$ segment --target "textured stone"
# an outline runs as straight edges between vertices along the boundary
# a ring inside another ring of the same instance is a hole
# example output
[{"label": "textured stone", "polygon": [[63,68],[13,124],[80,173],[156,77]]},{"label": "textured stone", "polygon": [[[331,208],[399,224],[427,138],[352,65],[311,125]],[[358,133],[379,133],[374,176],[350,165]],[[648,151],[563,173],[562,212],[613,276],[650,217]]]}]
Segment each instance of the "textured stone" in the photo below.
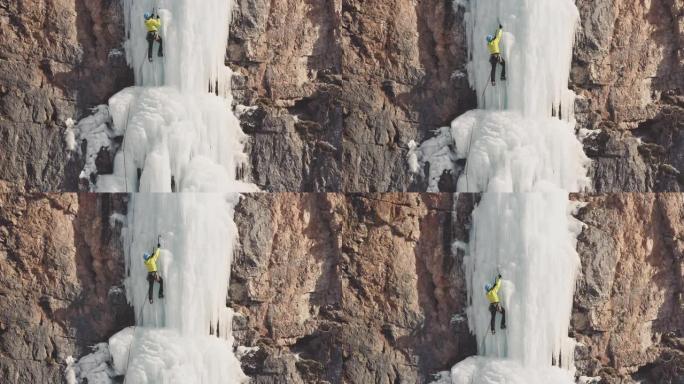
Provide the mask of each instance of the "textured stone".
[{"label": "textured stone", "polygon": [[[240,236],[232,270],[228,302],[238,313],[232,326],[238,344],[260,348],[242,358],[243,368],[257,383],[300,382],[428,382],[431,376],[476,352],[465,318],[466,293],[462,268],[463,251],[450,247],[455,239],[467,243],[472,209],[479,195],[460,194],[456,203],[452,194],[303,194],[245,194],[235,213]],[[60,381],[66,355],[81,356],[91,346],[132,323],[132,312],[117,287],[125,275],[118,223],[110,224],[111,213],[125,211],[125,197],[116,195],[70,195],[0,194],[0,323],[0,373],[16,383]],[[602,377],[606,383],[665,382],[679,378],[684,367],[683,310],[684,195],[676,194],[611,194],[607,195],[573,195],[573,199],[587,203],[575,215],[586,224],[577,241],[582,264],[575,296],[570,332],[580,343],[574,355],[579,374]]]},{"label": "textured stone", "polygon": [[474,105],[474,94],[463,79],[451,77],[454,71],[463,69],[466,52],[461,10],[455,10],[449,2],[383,1],[338,0],[327,2],[308,0],[238,0],[234,11],[228,53],[228,63],[240,76],[234,95],[239,102],[260,107],[258,122],[244,115],[242,126],[253,138],[249,151],[252,164],[252,178],[262,188],[272,191],[401,191],[411,189],[413,181],[406,165],[407,142],[420,139]]},{"label": "textured stone", "polygon": [[[227,63],[237,72],[233,86],[236,101],[258,109],[242,115],[243,129],[253,138],[248,146],[251,179],[266,191],[400,191],[425,189],[424,180],[412,179],[406,163],[407,142],[424,140],[431,132],[475,105],[475,96],[464,78],[452,74],[464,71],[467,56],[462,7],[454,7],[452,2],[362,0],[236,0],[227,51]],[[591,169],[595,191],[682,191],[684,142],[681,138],[684,93],[683,7],[680,1],[577,0],[581,21],[573,56],[571,86],[579,95],[575,108],[579,128],[598,132],[585,146],[593,162]],[[63,138],[66,118],[82,117],[88,108],[105,101],[108,96],[132,82],[120,48],[123,36],[121,3],[113,1],[22,0],[0,2],[1,31],[0,38],[0,138],[4,155],[0,160],[0,181],[4,189],[53,190],[76,190],[82,160],[67,153]],[[595,138],[603,140],[608,146],[597,145]],[[454,186],[443,182],[445,190]]]},{"label": "textured stone", "polygon": [[590,158],[594,159],[592,170],[594,187],[597,192],[645,191],[683,191],[684,181],[679,175],[684,171],[682,160],[684,144],[679,136],[684,122],[684,5],[678,0],[657,0],[642,2],[623,0],[577,0],[581,23],[574,51],[570,85],[579,95],[576,110],[578,127],[601,131],[598,135],[611,145],[596,148],[595,140],[589,140],[585,147]]},{"label": "textured stone", "polygon": [[236,217],[241,237],[233,267],[230,294],[232,306],[243,315],[233,328],[238,343],[260,347],[261,351],[243,361],[243,366],[257,383],[286,382],[354,382],[403,383],[428,382],[431,374],[448,368],[454,362],[475,352],[475,345],[465,323],[451,321],[455,314],[463,314],[465,303],[464,281],[461,268],[462,252],[452,257],[450,243],[456,238],[465,241],[473,203],[471,198],[462,198],[457,205],[460,220],[454,223],[452,196],[419,194],[346,195],[336,194],[279,194],[275,195],[249,195],[240,203]]},{"label": "textured stone", "polygon": [[120,2],[107,0],[0,0],[0,117],[0,180],[12,190],[57,191],[78,191],[77,176],[82,166],[81,160],[69,153],[64,140],[67,118],[77,119],[88,113],[89,108],[106,101],[114,92],[132,83],[131,73],[126,66],[123,55],[114,50],[120,48],[123,36],[123,16]]},{"label": "textured stone", "polygon": [[588,204],[578,212],[578,218],[586,224],[578,240],[578,250],[582,263],[581,273],[578,279],[571,324],[576,338],[582,345],[576,355],[576,364],[581,373],[588,376],[601,375],[609,383],[622,383],[625,378],[642,378],[652,382],[678,382],[665,380],[667,372],[675,372],[668,379],[681,379],[684,369],[683,360],[684,298],[684,272],[684,194],[611,194],[595,196],[575,196],[579,200]]},{"label": "textured stone", "polygon": [[121,225],[110,226],[110,214],[126,208],[123,196],[82,194],[0,194],[0,377],[11,383],[61,383],[66,357],[82,355],[92,346],[133,321],[132,312],[127,304],[122,290],[109,290],[121,284],[124,274],[123,258],[119,232]]}]

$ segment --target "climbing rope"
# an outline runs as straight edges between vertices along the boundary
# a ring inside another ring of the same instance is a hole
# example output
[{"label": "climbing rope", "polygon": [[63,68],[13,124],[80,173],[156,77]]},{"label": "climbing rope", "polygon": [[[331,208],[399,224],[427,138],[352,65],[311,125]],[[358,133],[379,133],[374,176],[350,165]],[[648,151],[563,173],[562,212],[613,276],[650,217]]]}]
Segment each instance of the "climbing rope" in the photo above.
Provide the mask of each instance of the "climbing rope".
[{"label": "climbing rope", "polygon": [[[473,135],[473,131],[475,128],[475,126],[472,127],[469,137],[469,142],[467,150],[465,166],[466,191],[466,192],[470,192],[468,175],[469,165],[468,158],[469,158]],[[486,83],[485,87],[483,90],[482,95],[483,105],[483,109],[486,109],[485,93],[490,83],[486,81],[485,83]]]},{"label": "climbing rope", "polygon": [[137,324],[137,319],[140,318],[140,322],[142,326],[143,320],[142,316],[143,314],[143,310],[146,303],[143,299],[143,303],[140,309],[138,318],[136,318],[136,326],[135,324],[131,342],[129,345],[126,368],[126,373],[124,376],[124,384],[126,383],[128,375],[127,375],[129,367],[130,361],[130,357],[132,348],[135,342],[135,334],[137,330],[138,325]]},{"label": "climbing rope", "polygon": [[487,89],[489,85],[489,81],[486,80],[485,83],[486,84],[484,88],[482,93],[483,109],[486,109],[486,102],[485,95],[486,89]]},{"label": "climbing rope", "polygon": [[473,132],[475,129],[475,124],[471,129],[469,140],[469,143],[466,156],[465,169],[466,188],[466,192],[470,192],[469,182],[468,173],[469,167],[469,163],[468,159],[470,155],[470,148],[471,150]]}]

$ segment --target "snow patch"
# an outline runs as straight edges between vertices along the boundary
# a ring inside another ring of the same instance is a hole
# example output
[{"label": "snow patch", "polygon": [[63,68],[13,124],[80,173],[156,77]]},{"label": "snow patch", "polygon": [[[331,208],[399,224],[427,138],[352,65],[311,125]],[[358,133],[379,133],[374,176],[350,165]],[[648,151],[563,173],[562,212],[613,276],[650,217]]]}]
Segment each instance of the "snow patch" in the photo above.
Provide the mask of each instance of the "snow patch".
[{"label": "snow patch", "polygon": [[74,128],[75,123],[74,123],[73,119],[69,118],[65,121],[66,127],[64,134],[64,139],[67,150],[72,152],[76,150],[76,139],[75,135]]},{"label": "snow patch", "polygon": [[468,244],[464,242],[456,240],[452,244],[452,251],[455,255],[456,251],[461,250],[465,252],[467,252],[468,248]]},{"label": "snow patch", "polygon": [[238,118],[243,115],[243,114],[252,112],[257,110],[259,106],[247,106],[240,104],[238,104],[235,108],[235,113]]},{"label": "snow patch", "polygon": [[[459,191],[521,192],[547,189],[551,185],[574,191],[586,189],[589,185],[586,168],[589,162],[573,132],[574,123],[552,118],[530,119],[515,111],[497,111],[471,110],[455,119],[449,127],[438,128],[436,136],[424,141],[416,152],[416,159],[421,163],[429,163],[428,191],[437,193],[439,179],[443,172],[460,172],[457,187]],[[462,168],[455,162],[460,159],[467,160]],[[420,167],[410,165],[412,171]]]},{"label": "snow patch", "polygon": [[253,347],[237,346],[235,354],[239,360],[246,356],[257,352],[261,349],[257,346]]},{"label": "snow patch", "polygon": [[111,286],[109,290],[108,291],[108,296],[124,295],[124,291],[121,287],[117,286]]},{"label": "snow patch", "polygon": [[110,227],[115,227],[117,223],[118,224],[125,224],[126,220],[126,216],[120,213],[114,213],[110,215],[109,219],[109,223]]},{"label": "snow patch", "polygon": [[419,165],[417,149],[418,148],[417,143],[412,139],[408,144],[408,160],[409,168],[412,173],[419,173]]},{"label": "snow patch", "polygon": [[[573,374],[569,371],[555,367],[549,366],[541,366],[534,369],[527,369],[518,362],[513,360],[494,358],[490,358],[479,356],[471,356],[459,363],[453,367],[450,374],[451,384],[547,384],[551,383],[556,384],[574,384],[574,379]],[[449,383],[447,380],[442,383]]]},{"label": "snow patch", "polygon": [[92,190],[94,186],[91,182],[91,174],[97,175],[96,157],[102,148],[109,149],[113,147],[113,139],[118,135],[111,129],[111,120],[108,105],[99,105],[91,109],[91,115],[84,118],[79,121],[76,127],[77,139],[78,143],[86,142],[86,154],[78,152],[84,157],[85,164],[79,178],[83,180],[87,180]]},{"label": "snow patch", "polygon": [[451,80],[467,78],[467,72],[459,70],[453,71],[450,77]]},{"label": "snow patch", "polygon": [[469,5],[469,0],[454,0],[454,8],[458,8],[459,6],[463,7],[467,9]]},{"label": "snow patch", "polygon": [[68,384],[76,384],[86,382],[89,384],[112,384],[111,379],[114,375],[109,363],[111,361],[111,357],[107,343],[100,343],[93,347],[93,352],[83,357],[77,362],[70,356],[66,359],[67,367],[65,371],[65,379]]}]

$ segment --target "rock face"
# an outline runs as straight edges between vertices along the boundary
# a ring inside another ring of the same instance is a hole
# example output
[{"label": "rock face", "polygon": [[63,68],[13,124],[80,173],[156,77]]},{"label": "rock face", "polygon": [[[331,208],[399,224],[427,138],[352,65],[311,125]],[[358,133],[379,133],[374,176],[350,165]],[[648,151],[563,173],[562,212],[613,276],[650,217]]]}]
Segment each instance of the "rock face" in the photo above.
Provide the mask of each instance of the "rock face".
[{"label": "rock face", "polygon": [[656,0],[645,2],[621,0],[578,0],[577,4],[581,17],[581,27],[578,32],[571,74],[571,85],[579,95],[575,108],[579,128],[593,129],[595,136],[585,142],[585,151],[594,160],[592,172],[594,187],[597,192],[643,191],[684,191],[684,164],[682,156],[684,152],[684,140],[681,135],[684,122],[684,4],[676,0]]},{"label": "rock face", "polygon": [[451,255],[451,242],[455,239],[466,240],[473,202],[471,197],[459,199],[457,206],[460,215],[454,215],[452,195],[405,194],[359,195],[323,194],[277,194],[273,195],[248,195],[238,207],[236,221],[240,230],[240,247],[234,259],[230,290],[231,306],[244,316],[235,319],[234,334],[239,344],[259,347],[261,351],[243,360],[243,367],[256,383],[292,382],[419,383],[428,382],[431,374],[447,369],[455,362],[475,352],[474,339],[470,336],[465,322],[454,316],[463,314],[466,300],[461,264],[463,253]]},{"label": "rock face", "polygon": [[108,0],[0,0],[0,115],[0,186],[0,190],[77,191],[77,175],[82,167],[81,161],[68,152],[64,137],[67,118],[77,119],[88,113],[87,109],[103,102],[116,91],[132,83],[132,75],[126,67],[123,52],[119,50],[123,36],[123,18],[120,2]]},{"label": "rock face", "polygon": [[[252,180],[266,191],[341,191],[345,192],[425,190],[421,180],[413,180],[406,163],[407,143],[411,140],[422,141],[436,129],[475,105],[475,96],[462,75],[467,57],[462,8],[449,1],[379,0],[235,0],[226,62],[235,70],[234,92],[238,103],[256,107],[241,114],[242,127],[252,138],[249,148]],[[684,6],[677,0],[630,1],[626,0],[576,1],[582,17],[573,57],[571,86],[579,95],[575,108],[579,127],[594,132],[585,142],[585,150],[594,161],[591,171],[595,191],[681,191],[684,180],[684,141],[680,134],[684,118]],[[105,101],[110,95],[133,82],[120,48],[123,37],[121,2],[106,0],[7,0],[0,2],[0,31],[0,134],[4,156],[0,157],[0,189],[59,191],[77,189],[82,160],[68,153],[64,138],[66,119],[82,117],[88,109]]]},{"label": "rock face", "polygon": [[[244,359],[243,368],[258,383],[293,382],[427,382],[431,375],[447,368],[476,351],[466,323],[458,320],[466,304],[460,253],[450,257],[448,246],[453,240],[467,241],[470,216],[476,195],[461,195],[454,214],[452,198],[446,195],[410,194],[328,195],[310,194],[279,194],[275,195],[250,195],[240,204],[236,218],[241,237],[233,267],[230,296],[232,306],[244,316],[236,318],[234,332],[239,344],[260,347],[260,351]],[[576,216],[586,224],[577,244],[582,263],[574,303],[571,334],[580,342],[575,355],[579,375],[601,376],[605,383],[630,383],[638,379],[654,383],[681,378],[684,367],[684,308],[682,267],[684,246],[684,196],[673,194],[614,194],[598,196],[574,195],[574,199],[588,203]]]},{"label": "rock face", "polygon": [[133,322],[133,314],[127,304],[123,291],[111,288],[119,285],[125,273],[117,224],[113,230],[109,221],[112,213],[126,209],[124,196],[82,194],[0,194],[0,375],[6,383],[62,383],[65,358],[71,355],[76,357],[87,351],[88,347],[107,338],[115,331]]},{"label": "rock face", "polygon": [[[475,105],[474,95],[465,79],[453,75],[464,69],[466,60],[463,9],[447,2],[377,1],[338,0],[324,4],[305,0],[240,0],[235,4],[227,62],[240,74],[234,90],[239,101],[258,108],[242,116],[243,127],[252,137],[251,155],[253,181],[270,191],[397,191],[425,189],[420,180],[412,180],[405,161],[406,145],[410,140],[423,141],[434,130]],[[585,142],[585,150],[594,161],[590,170],[596,191],[681,191],[684,184],[684,140],[679,136],[684,119],[684,22],[684,6],[675,0],[657,0],[639,3],[621,0],[577,1],[582,19],[573,56],[571,86],[579,95],[576,105],[578,128],[594,132]]]},{"label": "rock face", "polygon": [[234,85],[237,101],[258,108],[242,116],[243,129],[252,136],[251,152],[253,180],[262,188],[272,191],[405,191],[412,185],[405,158],[408,141],[429,136],[429,131],[446,124],[457,115],[474,106],[474,96],[465,79],[451,75],[456,71],[463,70],[466,56],[462,19],[463,9],[455,10],[450,2],[418,2],[410,0],[339,0],[324,2],[312,0],[237,0],[231,26],[228,63],[240,75]]},{"label": "rock face", "polygon": [[578,239],[578,250],[583,265],[577,285],[572,322],[575,337],[581,344],[576,351],[576,364],[580,373],[591,376],[601,375],[606,383],[623,383],[625,378],[642,379],[649,383],[681,383],[684,374],[684,293],[684,194],[612,194],[597,196],[575,196],[588,204],[577,215],[586,225]]},{"label": "rock face", "polygon": [[[437,373],[477,351],[465,319],[466,294],[462,265],[463,253],[450,245],[456,240],[467,243],[472,210],[478,195],[426,194],[285,194],[247,194],[238,205],[235,218],[240,237],[233,264],[228,303],[240,314],[234,318],[234,335],[239,345],[260,347],[243,358],[243,369],[257,383],[353,382],[426,383]],[[66,356],[80,356],[115,332],[133,323],[133,314],[119,287],[125,275],[119,221],[111,220],[112,214],[126,212],[125,195],[61,194],[0,194],[0,375],[13,383],[60,382]],[[575,215],[586,224],[577,242],[582,264],[578,278],[570,332],[580,343],[574,354],[579,375],[601,376],[604,383],[674,382],[684,376],[684,269],[684,194],[611,194],[607,195],[573,195],[573,199],[586,203]]]}]

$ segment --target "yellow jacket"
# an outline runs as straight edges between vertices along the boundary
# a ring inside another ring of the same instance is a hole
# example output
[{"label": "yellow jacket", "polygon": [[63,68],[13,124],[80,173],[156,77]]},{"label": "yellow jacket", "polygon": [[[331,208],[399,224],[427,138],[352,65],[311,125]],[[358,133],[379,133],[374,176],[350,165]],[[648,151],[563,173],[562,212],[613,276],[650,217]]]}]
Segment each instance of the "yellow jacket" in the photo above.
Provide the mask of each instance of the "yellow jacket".
[{"label": "yellow jacket", "polygon": [[498,54],[500,53],[499,44],[500,41],[502,36],[502,28],[499,28],[496,33],[495,37],[492,41],[487,43],[487,44],[490,54]]},{"label": "yellow jacket", "polygon": [[160,255],[160,249],[161,248],[157,247],[154,252],[152,256],[144,262],[148,272],[155,272],[157,271],[157,267],[156,262]]},{"label": "yellow jacket", "polygon": [[497,303],[500,301],[498,296],[498,292],[500,288],[501,284],[501,280],[498,276],[497,278],[494,287],[491,288],[486,294],[486,296],[490,303]]},{"label": "yellow jacket", "polygon": [[158,32],[158,31],[161,26],[161,20],[158,18],[152,17],[146,20],[145,21],[145,26],[148,32]]}]

